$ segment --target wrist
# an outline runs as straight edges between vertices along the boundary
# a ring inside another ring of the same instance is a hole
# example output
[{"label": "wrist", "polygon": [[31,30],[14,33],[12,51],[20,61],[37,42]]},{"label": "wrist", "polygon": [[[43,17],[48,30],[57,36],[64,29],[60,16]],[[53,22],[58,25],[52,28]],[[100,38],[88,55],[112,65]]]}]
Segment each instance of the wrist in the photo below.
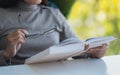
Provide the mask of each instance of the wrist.
[{"label": "wrist", "polygon": [[11,58],[9,54],[7,52],[3,51],[3,56],[5,60],[7,60]]}]

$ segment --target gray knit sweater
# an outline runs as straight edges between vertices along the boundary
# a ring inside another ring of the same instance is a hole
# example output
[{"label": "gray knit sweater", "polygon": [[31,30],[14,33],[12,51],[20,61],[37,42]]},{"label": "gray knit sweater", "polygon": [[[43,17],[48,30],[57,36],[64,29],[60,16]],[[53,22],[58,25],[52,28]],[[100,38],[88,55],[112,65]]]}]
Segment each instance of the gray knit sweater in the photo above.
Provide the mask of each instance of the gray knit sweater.
[{"label": "gray knit sweater", "polygon": [[57,44],[66,39],[71,38],[75,38],[77,39],[71,30],[68,23],[67,23],[65,18],[64,17],[60,12],[58,9],[56,9],[41,5],[37,6],[38,5],[29,5],[24,3],[20,3],[17,8],[12,8],[6,9],[0,8],[0,64],[1,66],[8,65],[9,65],[9,61],[5,61],[5,60],[2,54],[3,50],[5,49],[7,44],[6,35],[7,35],[12,32],[16,30],[17,29],[22,29],[20,28],[27,30],[29,33],[29,35],[24,44],[22,44],[22,46],[19,51],[16,55],[15,57],[11,58],[11,63],[12,65],[19,64],[23,64],[25,59],[34,55],[39,52],[40,52],[53,45]]}]

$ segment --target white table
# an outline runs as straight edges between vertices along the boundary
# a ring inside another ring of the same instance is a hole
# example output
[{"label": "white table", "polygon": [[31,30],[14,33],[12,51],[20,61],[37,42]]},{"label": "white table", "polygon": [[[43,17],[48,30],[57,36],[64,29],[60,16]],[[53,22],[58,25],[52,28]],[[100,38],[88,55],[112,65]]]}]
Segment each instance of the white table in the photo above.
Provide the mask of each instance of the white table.
[{"label": "white table", "polygon": [[120,75],[120,55],[115,55],[117,56],[107,56],[101,59],[86,59],[72,60],[60,62],[44,63],[40,64],[26,65],[20,65],[12,66],[4,67],[0,67],[0,75]]}]

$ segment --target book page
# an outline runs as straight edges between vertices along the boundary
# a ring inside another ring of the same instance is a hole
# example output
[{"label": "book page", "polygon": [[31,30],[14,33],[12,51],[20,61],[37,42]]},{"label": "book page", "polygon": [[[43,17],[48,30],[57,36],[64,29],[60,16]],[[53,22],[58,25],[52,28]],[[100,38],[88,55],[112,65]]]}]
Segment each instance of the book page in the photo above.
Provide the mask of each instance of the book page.
[{"label": "book page", "polygon": [[90,39],[84,42],[88,45],[89,45],[89,49],[90,48],[101,46],[104,44],[108,44],[112,41],[116,39],[116,38],[112,36],[108,36],[106,37],[94,38]]}]

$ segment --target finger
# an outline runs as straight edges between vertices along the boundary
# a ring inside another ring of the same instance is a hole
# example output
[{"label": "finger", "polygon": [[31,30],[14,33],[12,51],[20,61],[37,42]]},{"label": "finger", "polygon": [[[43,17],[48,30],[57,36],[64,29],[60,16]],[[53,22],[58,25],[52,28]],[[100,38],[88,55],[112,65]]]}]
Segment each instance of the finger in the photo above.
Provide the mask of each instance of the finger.
[{"label": "finger", "polygon": [[99,58],[103,57],[106,53],[107,52],[91,52],[88,54],[90,54],[92,58]]},{"label": "finger", "polygon": [[92,48],[93,49],[100,48],[107,47],[109,45],[106,43],[104,44],[103,44],[100,46]]},{"label": "finger", "polygon": [[100,52],[95,54],[97,55],[95,56],[102,57],[107,53],[105,52]]},{"label": "finger", "polygon": [[106,53],[106,50],[102,51],[96,51],[90,52],[88,53],[98,54],[102,54]]},{"label": "finger", "polygon": [[19,31],[18,35],[19,37],[24,39],[25,41],[26,37],[26,34],[22,33],[24,32]]},{"label": "finger", "polygon": [[8,44],[12,46],[14,46],[18,44],[18,43],[23,44],[21,43],[25,43],[25,39],[21,34],[17,33],[17,35],[13,36],[12,34],[9,38],[8,36]]},{"label": "finger", "polygon": [[25,43],[25,40],[23,38],[17,37],[19,38],[14,39],[14,43],[19,44],[17,43],[22,43],[20,44]]},{"label": "finger", "polygon": [[100,50],[108,48],[107,47],[107,45],[102,45],[102,46],[91,48],[93,50],[99,49]]},{"label": "finger", "polygon": [[107,49],[105,48],[101,49],[97,48],[98,49],[91,49],[86,52],[91,53],[102,53],[103,51],[103,53],[107,51]]},{"label": "finger", "polygon": [[18,29],[16,32],[15,36],[18,36],[24,39],[25,40],[26,39],[26,35],[28,35],[28,32],[26,30],[22,29]]},{"label": "finger", "polygon": [[102,49],[98,48],[96,49],[91,49],[91,52],[102,52],[108,50],[105,48],[100,48]]},{"label": "finger", "polygon": [[92,48],[88,50],[89,52],[100,51],[102,49],[100,48]]},{"label": "finger", "polygon": [[25,29],[18,29],[26,36],[29,34]]},{"label": "finger", "polygon": [[106,54],[107,50],[107,49],[103,47],[104,48],[99,49],[101,48],[90,49],[90,50],[86,52],[89,54],[94,58],[100,58],[104,56]]},{"label": "finger", "polygon": [[21,47],[21,44],[19,42],[16,46],[16,49],[18,52]]},{"label": "finger", "polygon": [[99,49],[103,47],[101,46],[96,47],[90,48],[93,49]]}]

